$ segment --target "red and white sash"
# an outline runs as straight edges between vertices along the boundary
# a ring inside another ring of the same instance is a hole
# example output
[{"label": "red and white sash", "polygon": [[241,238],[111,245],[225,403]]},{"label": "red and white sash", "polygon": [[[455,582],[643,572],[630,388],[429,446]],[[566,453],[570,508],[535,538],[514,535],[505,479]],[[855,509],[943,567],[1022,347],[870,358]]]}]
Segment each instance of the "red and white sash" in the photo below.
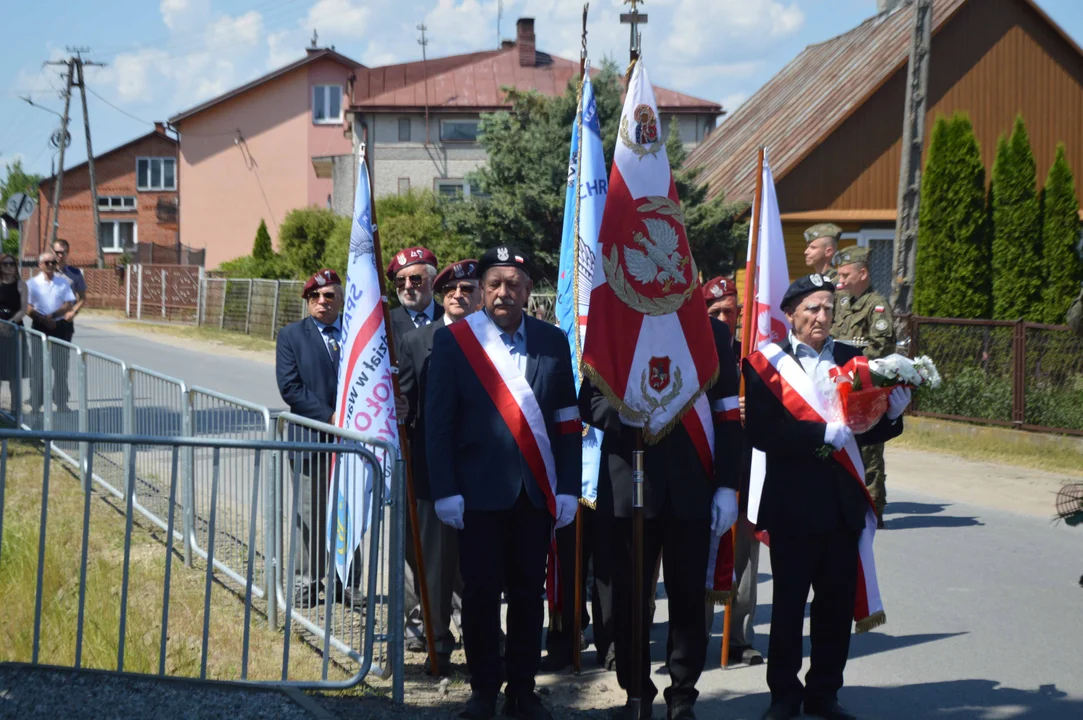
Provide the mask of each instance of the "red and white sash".
[{"label": "red and white sash", "polygon": [[[556,464],[543,412],[523,371],[518,367],[500,336],[501,331],[484,312],[476,312],[448,326],[474,372],[482,384],[507,426],[542,493],[551,517],[556,518],[556,493],[557,485]],[[551,539],[547,584],[551,621],[560,617],[559,571],[554,533]],[[557,410],[553,419],[557,433],[565,434],[582,432],[577,405]]]},{"label": "red and white sash", "polygon": [[[760,377],[790,413],[798,420],[824,423],[829,422],[828,402],[821,391],[794,358],[783,351],[779,345],[771,343],[749,356],[748,361]],[[864,528],[859,537],[859,555],[858,580],[854,612],[857,633],[865,632],[885,623],[886,618],[876,576],[873,542],[877,523],[873,501],[865,486],[863,464],[856,441],[852,439],[842,450],[833,452],[831,457],[841,464],[850,476],[857,482],[868,502]],[[751,493],[749,497],[761,497],[762,487]]]}]

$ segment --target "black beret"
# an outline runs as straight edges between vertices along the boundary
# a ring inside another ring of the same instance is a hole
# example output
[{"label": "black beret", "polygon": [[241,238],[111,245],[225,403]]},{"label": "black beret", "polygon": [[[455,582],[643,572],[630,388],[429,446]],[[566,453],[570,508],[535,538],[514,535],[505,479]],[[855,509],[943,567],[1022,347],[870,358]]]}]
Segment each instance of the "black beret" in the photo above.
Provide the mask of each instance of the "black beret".
[{"label": "black beret", "polygon": [[781,306],[784,311],[792,309],[805,296],[818,291],[826,290],[834,293],[836,289],[834,284],[826,275],[814,274],[800,277],[789,286],[783,297]]},{"label": "black beret", "polygon": [[478,279],[482,278],[488,269],[494,267],[516,267],[522,269],[529,277],[533,278],[533,267],[528,256],[522,251],[512,246],[502,245],[487,250],[478,261],[477,272]]}]

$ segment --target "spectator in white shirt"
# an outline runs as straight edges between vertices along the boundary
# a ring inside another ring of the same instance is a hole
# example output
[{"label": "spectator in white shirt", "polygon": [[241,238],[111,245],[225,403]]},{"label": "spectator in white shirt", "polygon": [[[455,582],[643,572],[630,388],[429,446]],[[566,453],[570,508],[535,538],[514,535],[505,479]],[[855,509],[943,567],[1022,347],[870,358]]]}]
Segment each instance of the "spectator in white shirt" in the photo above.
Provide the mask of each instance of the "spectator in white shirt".
[{"label": "spectator in white shirt", "polygon": [[[66,317],[76,301],[70,281],[57,274],[58,260],[53,252],[44,252],[39,257],[39,267],[42,271],[28,281],[28,314],[32,320],[32,328],[47,336],[70,342],[73,332],[73,324]],[[68,403],[68,352],[58,348],[52,355],[54,376],[53,399],[59,410],[66,410]],[[31,370],[32,384],[32,405],[37,412],[43,405],[42,390],[42,377],[39,369],[42,363],[41,344],[31,340],[33,355]]]}]

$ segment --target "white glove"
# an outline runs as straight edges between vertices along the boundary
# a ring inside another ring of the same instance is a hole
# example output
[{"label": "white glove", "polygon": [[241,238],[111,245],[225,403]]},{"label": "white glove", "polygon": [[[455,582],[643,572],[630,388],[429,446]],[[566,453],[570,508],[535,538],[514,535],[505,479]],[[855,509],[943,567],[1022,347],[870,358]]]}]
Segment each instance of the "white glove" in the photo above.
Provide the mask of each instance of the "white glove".
[{"label": "white glove", "polygon": [[555,497],[556,503],[556,512],[555,527],[558,529],[565,527],[575,520],[579,502],[575,495],[559,494]]},{"label": "white glove", "polygon": [[462,495],[456,495],[444,498],[435,501],[434,508],[437,516],[441,522],[456,529],[461,530],[464,528],[464,499]]},{"label": "white glove", "polygon": [[846,425],[840,422],[832,422],[827,424],[825,432],[824,442],[833,447],[836,451],[841,450],[854,438],[852,430]]},{"label": "white glove", "polygon": [[891,392],[889,396],[889,407],[886,414],[889,419],[893,421],[901,416],[911,401],[912,395],[910,388],[902,386],[896,386]]},{"label": "white glove", "polygon": [[716,490],[713,496],[711,509],[712,521],[711,529],[714,537],[720,537],[735,524],[738,516],[738,502],[735,490],[723,487]]}]

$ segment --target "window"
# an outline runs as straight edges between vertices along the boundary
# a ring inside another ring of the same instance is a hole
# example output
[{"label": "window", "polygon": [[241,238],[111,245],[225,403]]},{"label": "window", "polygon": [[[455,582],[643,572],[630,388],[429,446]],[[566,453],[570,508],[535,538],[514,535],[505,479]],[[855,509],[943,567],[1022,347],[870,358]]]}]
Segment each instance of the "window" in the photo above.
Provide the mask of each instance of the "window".
[{"label": "window", "polygon": [[341,85],[321,85],[313,87],[313,122],[317,124],[337,124],[342,122],[341,113],[341,106],[343,91]]},{"label": "window", "polygon": [[136,223],[132,221],[101,221],[99,225],[99,244],[104,252],[121,252],[125,249],[134,245],[137,241]]},{"label": "window", "polygon": [[438,179],[434,181],[434,189],[438,196],[451,200],[476,199],[488,196],[483,194],[479,185],[462,179]]},{"label": "window", "polygon": [[411,120],[408,118],[400,118],[398,121],[398,140],[401,142],[409,142],[411,139]]},{"label": "window", "polygon": [[131,212],[136,210],[136,198],[133,196],[98,196],[98,205],[99,211],[126,212]]},{"label": "window", "polygon": [[398,178],[398,195],[407,195],[410,190],[410,178]]},{"label": "window", "polygon": [[474,119],[449,120],[445,119],[440,121],[440,140],[444,142],[476,142],[478,138],[478,120]]},{"label": "window", "polygon": [[137,190],[142,191],[176,190],[176,158],[156,157],[139,157],[137,161]]}]

